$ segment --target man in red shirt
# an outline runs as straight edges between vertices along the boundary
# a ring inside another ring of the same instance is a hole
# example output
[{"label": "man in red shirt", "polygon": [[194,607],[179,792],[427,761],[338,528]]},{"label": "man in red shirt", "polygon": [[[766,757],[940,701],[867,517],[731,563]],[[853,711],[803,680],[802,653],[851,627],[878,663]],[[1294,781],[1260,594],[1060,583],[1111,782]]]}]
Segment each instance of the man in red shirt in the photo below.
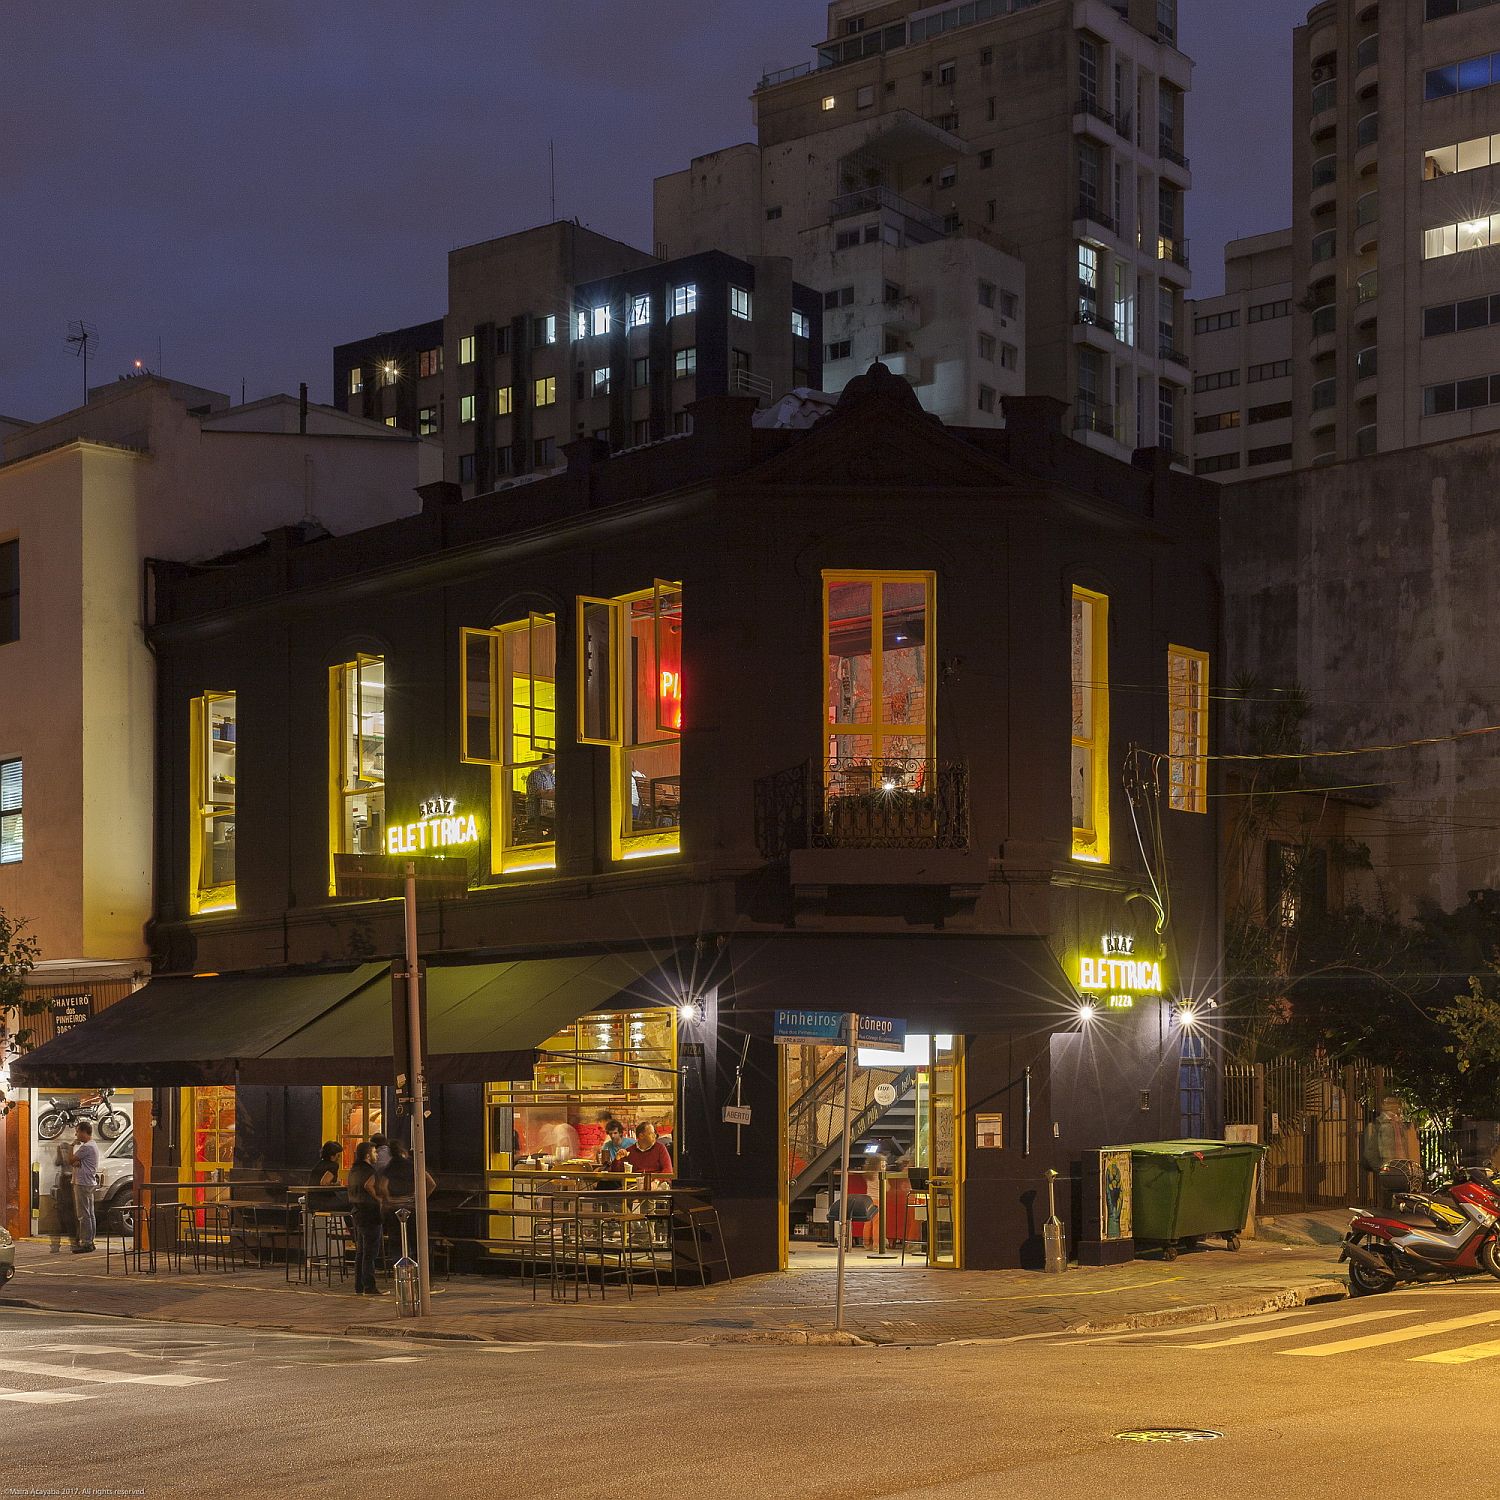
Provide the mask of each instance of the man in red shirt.
[{"label": "man in red shirt", "polygon": [[635,1144],[619,1152],[611,1165],[612,1170],[648,1177],[648,1187],[653,1179],[670,1179],[674,1174],[671,1156],[665,1144],[657,1138],[654,1126],[647,1121],[637,1125]]}]

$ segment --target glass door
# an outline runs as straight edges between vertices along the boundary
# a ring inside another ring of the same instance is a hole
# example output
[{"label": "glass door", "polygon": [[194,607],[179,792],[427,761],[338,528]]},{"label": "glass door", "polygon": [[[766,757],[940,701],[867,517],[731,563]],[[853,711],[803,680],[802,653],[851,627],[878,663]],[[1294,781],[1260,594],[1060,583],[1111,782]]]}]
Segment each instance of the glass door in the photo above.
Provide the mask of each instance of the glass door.
[{"label": "glass door", "polygon": [[930,1067],[926,1070],[925,1125],[928,1171],[928,1257],[930,1265],[954,1268],[960,1266],[960,1226],[962,1175],[962,1037],[941,1035],[933,1037]]}]

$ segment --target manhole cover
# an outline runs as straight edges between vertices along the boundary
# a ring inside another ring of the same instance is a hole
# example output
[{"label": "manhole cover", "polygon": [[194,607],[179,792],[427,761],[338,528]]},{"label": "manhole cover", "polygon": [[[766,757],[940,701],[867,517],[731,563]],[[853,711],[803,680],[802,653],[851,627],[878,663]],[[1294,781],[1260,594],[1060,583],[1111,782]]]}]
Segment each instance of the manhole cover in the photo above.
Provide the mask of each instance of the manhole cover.
[{"label": "manhole cover", "polygon": [[1159,1427],[1127,1430],[1115,1433],[1116,1439],[1133,1442],[1197,1442],[1210,1441],[1223,1437],[1222,1433],[1215,1430]]}]

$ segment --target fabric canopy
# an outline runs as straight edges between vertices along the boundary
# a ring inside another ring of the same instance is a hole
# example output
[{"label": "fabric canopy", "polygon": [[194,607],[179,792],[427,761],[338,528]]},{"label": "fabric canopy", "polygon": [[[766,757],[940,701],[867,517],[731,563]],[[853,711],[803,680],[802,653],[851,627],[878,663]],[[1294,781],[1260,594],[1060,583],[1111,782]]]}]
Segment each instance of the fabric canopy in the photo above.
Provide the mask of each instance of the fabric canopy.
[{"label": "fabric canopy", "polygon": [[809,1007],[899,1018],[919,1029],[980,1033],[1051,1022],[1080,999],[1045,940],[1037,937],[950,935],[940,933],[860,935],[820,933],[735,937],[730,944],[735,1010],[754,1011]]},{"label": "fabric canopy", "polygon": [[[677,1003],[670,983],[644,955],[596,954],[578,957],[528,959],[497,963],[429,967],[427,974],[427,1040],[431,1083],[521,1081],[532,1077],[535,1049],[589,1011],[608,1006]],[[245,1082],[393,1084],[391,990],[388,983],[363,989],[277,1044],[241,1071]]]},{"label": "fabric canopy", "polygon": [[11,1078],[17,1087],[130,1087],[234,1083],[245,1065],[349,997],[368,988],[388,994],[381,980],[389,966],[373,962],[352,969],[160,978],[12,1063]]}]

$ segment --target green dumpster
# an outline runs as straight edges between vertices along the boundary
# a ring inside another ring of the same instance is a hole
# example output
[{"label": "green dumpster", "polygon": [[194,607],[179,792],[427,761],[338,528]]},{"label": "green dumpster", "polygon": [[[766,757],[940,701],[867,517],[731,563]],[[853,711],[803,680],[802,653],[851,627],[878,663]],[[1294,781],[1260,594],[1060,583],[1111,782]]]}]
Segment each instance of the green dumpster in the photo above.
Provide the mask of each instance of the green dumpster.
[{"label": "green dumpster", "polygon": [[1255,1168],[1264,1149],[1261,1145],[1207,1140],[1173,1140],[1131,1145],[1133,1233],[1136,1241],[1161,1243],[1165,1258],[1174,1259],[1180,1247],[1192,1247],[1200,1237],[1223,1237],[1232,1251],[1239,1248],[1240,1232],[1247,1219],[1255,1178]]}]

